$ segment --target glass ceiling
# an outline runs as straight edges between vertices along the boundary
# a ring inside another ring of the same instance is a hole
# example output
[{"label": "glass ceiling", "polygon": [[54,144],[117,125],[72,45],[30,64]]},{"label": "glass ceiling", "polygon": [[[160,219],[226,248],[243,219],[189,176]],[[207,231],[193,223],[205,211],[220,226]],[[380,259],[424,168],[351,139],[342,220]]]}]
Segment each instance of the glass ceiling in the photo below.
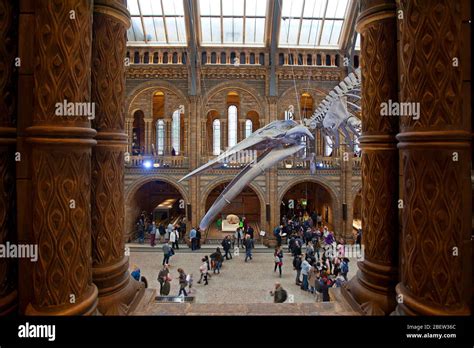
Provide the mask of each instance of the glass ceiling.
[{"label": "glass ceiling", "polygon": [[301,46],[304,47],[337,47],[342,29],[345,16],[347,10],[348,0],[282,0],[282,14],[280,30],[280,36],[279,47],[286,47]]},{"label": "glass ceiling", "polygon": [[201,35],[201,45],[231,45],[264,46],[265,35],[265,23],[267,4],[267,0],[199,0]]},{"label": "glass ceiling", "polygon": [[128,40],[138,44],[167,45],[179,45],[186,46],[186,34],[184,16],[183,1],[169,0],[128,0],[127,5],[131,15],[131,20],[132,24],[128,31]]},{"label": "glass ceiling", "polygon": [[[268,0],[198,0],[197,5],[198,18],[199,24],[191,20],[192,26],[198,30],[199,44],[203,46],[254,46],[261,47],[265,46],[266,40],[266,19],[271,17],[268,12],[269,4]],[[338,48],[348,6],[349,0],[272,0],[280,3],[282,8],[279,41],[279,47],[328,48]],[[129,45],[187,46],[186,25],[184,15],[183,0],[128,0],[128,8],[130,12],[132,24],[128,31],[128,37]]]}]

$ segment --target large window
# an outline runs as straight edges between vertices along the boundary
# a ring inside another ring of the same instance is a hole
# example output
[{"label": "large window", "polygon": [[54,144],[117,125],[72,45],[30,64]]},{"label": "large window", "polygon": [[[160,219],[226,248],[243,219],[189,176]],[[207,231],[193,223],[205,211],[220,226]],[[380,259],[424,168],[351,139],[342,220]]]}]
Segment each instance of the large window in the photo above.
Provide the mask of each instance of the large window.
[{"label": "large window", "polygon": [[229,45],[264,46],[265,19],[267,4],[267,0],[200,0],[199,3],[201,31],[201,45]]},{"label": "large window", "polygon": [[245,123],[245,138],[247,138],[252,134],[253,130],[253,124],[251,120],[247,119]]},{"label": "large window", "polygon": [[179,155],[180,153],[180,141],[181,121],[180,112],[181,111],[177,110],[173,113],[172,120],[172,131],[171,135],[172,139],[172,147],[174,150],[175,155]]},{"label": "large window", "polygon": [[282,14],[280,30],[280,37],[279,46],[284,47],[300,46],[307,47],[337,47],[342,29],[345,15],[347,10],[348,0],[282,0]]},{"label": "large window", "polygon": [[164,145],[165,141],[164,140],[165,138],[164,121],[160,119],[156,123],[156,137],[157,151],[158,155],[163,155],[164,153]]},{"label": "large window", "polygon": [[219,155],[221,150],[221,135],[220,120],[216,119],[213,122],[213,155]]},{"label": "large window", "polygon": [[169,0],[128,0],[127,3],[131,16],[131,26],[128,31],[128,39],[129,43],[160,45],[173,45],[186,46],[186,34],[184,16],[183,1]]},{"label": "large window", "polygon": [[234,105],[232,105],[228,107],[228,146],[231,147],[237,144],[237,118],[238,120],[237,113],[237,107]]}]

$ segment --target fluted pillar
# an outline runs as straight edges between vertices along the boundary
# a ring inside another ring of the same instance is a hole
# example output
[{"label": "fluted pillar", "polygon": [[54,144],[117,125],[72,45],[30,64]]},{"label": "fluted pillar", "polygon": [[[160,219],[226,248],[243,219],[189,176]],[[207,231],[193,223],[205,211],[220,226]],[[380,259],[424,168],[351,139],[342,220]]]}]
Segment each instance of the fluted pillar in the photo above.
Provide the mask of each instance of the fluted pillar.
[{"label": "fluted pillar", "polygon": [[[18,9],[16,3],[8,0],[0,0],[0,69],[2,73],[0,77],[0,245],[4,245],[8,242],[14,244],[17,240],[15,219],[16,219],[15,163],[16,127],[16,81],[14,60],[17,54],[17,45]],[[0,316],[15,313],[17,306],[17,263],[15,259],[7,258],[0,258]]]},{"label": "fluted pillar", "polygon": [[92,123],[97,132],[96,138],[97,143],[92,152],[92,194],[91,198],[92,208],[92,240],[93,280],[99,291],[99,311],[104,314],[126,314],[131,304],[140,292],[140,284],[130,277],[128,257],[124,255],[124,151],[127,145],[127,135],[124,131],[125,68],[123,62],[126,52],[126,31],[129,26],[129,16],[124,0],[94,0],[92,55],[92,99],[96,107],[96,116]]},{"label": "fluted pillar", "polygon": [[395,288],[398,278],[398,156],[396,137],[398,130],[398,118],[393,116],[381,116],[381,104],[390,100],[397,101],[397,46],[396,7],[395,0],[362,0],[361,5],[361,12],[357,22],[357,30],[361,33],[362,105],[362,135],[360,139],[362,151],[362,220],[364,255],[364,260],[359,262],[357,275],[348,284],[349,292],[367,314],[389,314],[395,307]]},{"label": "fluted pillar", "polygon": [[127,152],[131,154],[132,152],[132,148],[133,134],[133,123],[134,119],[132,118],[126,118],[126,133],[128,138],[127,139]]},{"label": "fluted pillar", "polygon": [[171,156],[171,151],[172,141],[171,137],[172,133],[171,131],[172,123],[170,119],[168,118],[164,120],[165,130],[165,149],[164,154],[169,156],[170,154]]},{"label": "fluted pillar", "polygon": [[[396,289],[399,302],[396,313],[410,315],[469,315],[472,291],[471,226],[471,189],[470,86],[463,84],[463,80],[470,80],[470,58],[468,42],[462,42],[462,21],[469,13],[470,1],[439,0],[434,3],[421,1],[400,1],[400,9],[405,14],[400,26],[400,102],[419,103],[420,117],[402,117],[401,130],[398,136],[403,176],[403,199],[401,245],[401,279]],[[461,49],[467,49],[465,56]]]},{"label": "fluted pillar", "polygon": [[[92,24],[92,2],[87,0],[65,0],[61,1],[37,0],[35,4],[35,25],[36,63],[34,71],[34,109],[32,126],[26,129],[27,141],[30,145],[31,189],[32,210],[29,214],[33,228],[32,243],[38,245],[38,261],[31,263],[31,282],[27,285],[32,288],[32,297],[26,311],[27,315],[83,315],[95,313],[97,304],[97,287],[92,283],[90,194],[91,188],[91,148],[96,142],[93,138],[96,133],[90,126],[88,116],[79,116],[80,113],[66,114],[55,106],[57,102],[86,103],[90,107],[90,75]],[[70,19],[72,10],[75,18]]]},{"label": "fluted pillar", "polygon": [[152,124],[153,120],[151,119],[146,119],[145,117],[144,121],[145,127],[145,154],[149,154],[151,153],[152,145],[151,145],[153,141],[152,138],[152,133],[153,129],[152,128]]}]

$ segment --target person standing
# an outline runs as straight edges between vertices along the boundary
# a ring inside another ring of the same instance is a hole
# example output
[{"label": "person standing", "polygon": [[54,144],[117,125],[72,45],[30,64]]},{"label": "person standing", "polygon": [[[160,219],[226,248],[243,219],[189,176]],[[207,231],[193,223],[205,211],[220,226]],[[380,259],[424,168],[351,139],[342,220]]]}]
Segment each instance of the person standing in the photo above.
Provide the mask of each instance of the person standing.
[{"label": "person standing", "polygon": [[178,245],[179,238],[179,234],[177,228],[174,228],[171,233],[170,236],[170,242],[172,243],[172,247],[176,249],[179,249],[179,243]]},{"label": "person standing", "polygon": [[157,230],[156,225],[154,220],[152,223],[152,227],[150,233],[150,244],[153,248],[156,244],[155,243],[155,241]]},{"label": "person standing", "polygon": [[301,255],[297,254],[299,255],[295,255],[293,261],[293,266],[296,271],[296,285],[301,286],[302,283],[301,280],[300,276],[301,272],[302,260]]},{"label": "person standing", "polygon": [[341,264],[341,274],[346,282],[347,281],[348,281],[347,275],[349,271],[349,259],[345,257],[344,257]]},{"label": "person standing", "polygon": [[158,275],[158,281],[160,285],[160,294],[161,296],[165,296],[169,294],[170,287],[169,284],[171,279],[170,278],[169,273],[168,264],[164,264]]},{"label": "person standing", "polygon": [[204,281],[204,285],[208,285],[208,264],[206,258],[203,258],[201,259],[202,263],[199,269],[200,271],[200,278],[198,282],[196,283],[200,284],[203,279]]},{"label": "person standing", "polygon": [[158,229],[160,236],[160,242],[163,242],[163,240],[165,236],[166,231],[164,226],[161,222],[158,228]]},{"label": "person standing", "polygon": [[252,250],[254,246],[253,240],[251,239],[249,235],[247,235],[244,244],[246,252],[245,262],[247,262],[248,259],[252,260]]},{"label": "person standing", "polygon": [[236,230],[235,234],[235,238],[237,241],[237,247],[240,248],[241,243],[243,247],[242,236],[242,230],[239,226]]},{"label": "person standing", "polygon": [[302,262],[301,269],[301,273],[303,277],[303,283],[301,287],[301,289],[302,289],[306,291],[308,290],[308,277],[311,266],[309,263],[306,259],[306,256],[305,258]]},{"label": "person standing", "polygon": [[145,229],[144,224],[141,219],[137,224],[138,234],[139,244],[143,244],[144,243],[145,235],[144,237]]},{"label": "person standing", "polygon": [[191,246],[192,251],[196,250],[196,236],[197,232],[195,228],[193,227],[190,232],[190,236]]},{"label": "person standing", "polygon": [[251,225],[248,225],[247,234],[251,236],[250,237],[253,241],[254,237],[254,230]]},{"label": "person standing", "polygon": [[282,273],[283,257],[283,253],[280,246],[275,248],[274,257],[274,261],[275,265],[274,267],[274,271],[275,273],[278,267],[279,270],[279,274],[280,278],[282,277]]},{"label": "person standing", "polygon": [[162,247],[163,253],[164,254],[163,259],[162,265],[169,264],[169,260],[172,255],[172,249],[168,242],[165,242]]},{"label": "person standing", "polygon": [[166,229],[166,231],[165,240],[168,241],[170,240],[170,236],[172,231],[173,231],[173,227],[174,229],[172,222],[171,224],[171,220]]},{"label": "person standing", "polygon": [[186,281],[187,276],[184,271],[183,269],[179,268],[178,271],[179,277],[179,281],[180,289],[178,295],[179,296],[181,296],[182,293],[185,296],[187,296],[186,288],[187,284],[187,279]]},{"label": "person standing", "polygon": [[202,237],[200,228],[197,228],[196,233],[196,248],[199,249],[201,248],[201,237]]},{"label": "person standing", "polygon": [[223,258],[222,254],[219,247],[217,247],[216,251],[212,254],[210,256],[211,260],[213,260],[214,264],[213,271],[214,275],[216,272],[216,270],[219,275],[220,273],[220,269],[222,264]]},{"label": "person standing", "polygon": [[229,255],[231,260],[232,258],[232,253],[230,252],[231,246],[230,236],[229,238],[228,234],[223,240],[221,244],[225,253],[224,258],[225,256],[226,260],[229,260]]}]

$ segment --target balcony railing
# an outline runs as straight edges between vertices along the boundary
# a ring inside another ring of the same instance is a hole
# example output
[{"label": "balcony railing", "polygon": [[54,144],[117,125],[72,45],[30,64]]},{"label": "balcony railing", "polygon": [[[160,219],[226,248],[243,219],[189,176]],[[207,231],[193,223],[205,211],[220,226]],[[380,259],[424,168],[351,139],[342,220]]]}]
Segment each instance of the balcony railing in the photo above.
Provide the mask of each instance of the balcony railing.
[{"label": "balcony railing", "polygon": [[182,156],[169,156],[161,155],[163,156],[141,155],[134,156],[130,156],[128,161],[126,161],[126,167],[130,167],[157,168],[189,168],[189,162],[188,157]]},{"label": "balcony railing", "polygon": [[[278,167],[280,169],[310,169],[310,160],[303,160],[299,158],[293,157],[279,162]],[[315,162],[316,168],[317,170],[334,169],[340,169],[340,158],[324,157],[316,157]]]}]

